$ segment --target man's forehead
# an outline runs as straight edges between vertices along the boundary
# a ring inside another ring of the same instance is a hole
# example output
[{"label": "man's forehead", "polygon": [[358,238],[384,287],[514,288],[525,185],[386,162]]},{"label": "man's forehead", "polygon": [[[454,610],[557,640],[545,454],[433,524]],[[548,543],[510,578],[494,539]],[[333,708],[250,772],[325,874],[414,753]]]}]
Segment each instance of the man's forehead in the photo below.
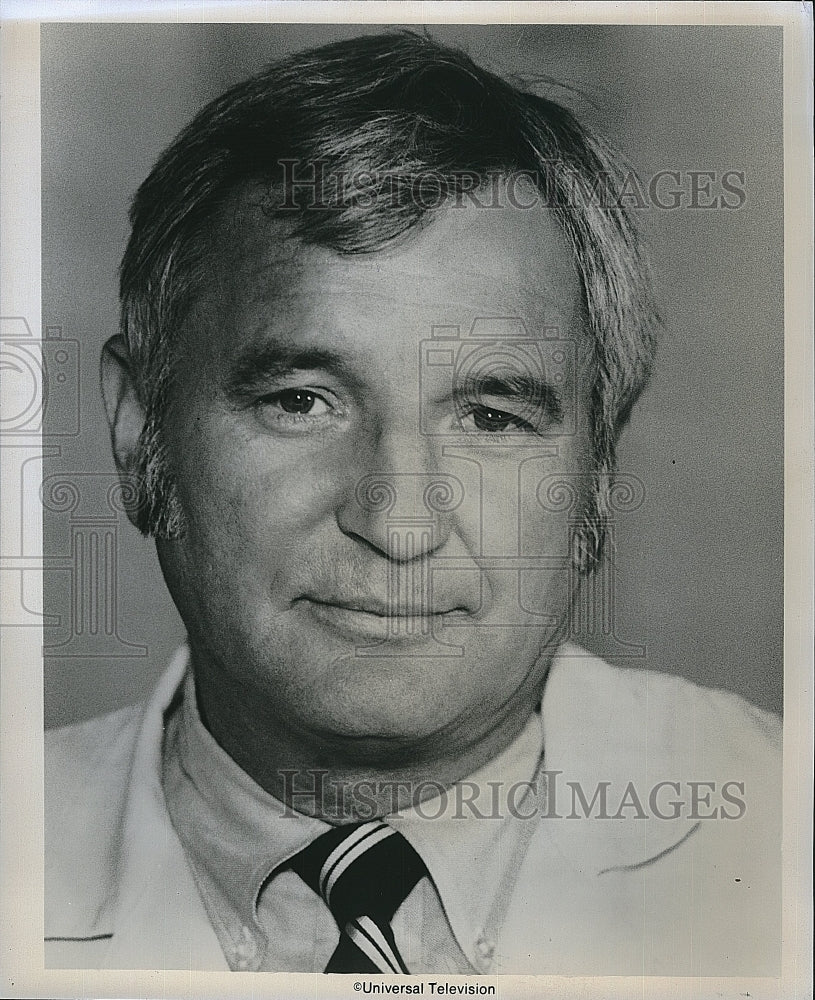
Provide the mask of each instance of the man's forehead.
[{"label": "man's forehead", "polygon": [[376,251],[350,254],[306,243],[292,234],[292,222],[270,215],[264,190],[257,186],[233,193],[212,222],[208,270],[190,329],[198,348],[230,355],[253,343],[261,348],[265,342],[291,339],[312,345],[363,346],[360,322],[387,324],[388,340],[430,336],[434,326],[457,325],[465,338],[473,323],[488,317],[518,317],[532,337],[543,328],[574,338],[586,329],[583,290],[567,239],[550,212],[509,208],[485,209],[472,205],[451,206],[428,215],[399,239]]},{"label": "man's forehead", "polygon": [[[426,213],[414,226],[389,244],[364,252],[344,252],[341,239],[333,246],[313,245],[292,232],[301,218],[281,212],[271,213],[268,191],[262,184],[250,184],[231,192],[214,218],[211,238],[214,261],[223,278],[233,278],[237,269],[280,285],[281,292],[291,288],[292,278],[305,269],[321,269],[326,283],[347,281],[351,273],[364,283],[384,273],[401,276],[413,286],[439,278],[441,268],[451,280],[478,277],[486,284],[512,292],[566,301],[582,294],[572,247],[553,213],[538,203],[532,208],[515,207],[497,197],[498,207],[485,207],[467,198]],[[376,224],[373,212],[368,220],[360,219],[360,226]]]}]

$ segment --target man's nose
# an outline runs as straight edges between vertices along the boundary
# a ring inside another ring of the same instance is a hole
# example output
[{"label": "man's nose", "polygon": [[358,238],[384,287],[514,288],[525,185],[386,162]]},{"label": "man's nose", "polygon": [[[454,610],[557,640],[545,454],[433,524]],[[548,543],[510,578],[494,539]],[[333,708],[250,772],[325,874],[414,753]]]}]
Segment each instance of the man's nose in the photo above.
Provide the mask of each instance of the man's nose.
[{"label": "man's nose", "polygon": [[354,471],[345,478],[345,488],[337,509],[337,524],[346,535],[356,537],[394,561],[407,562],[427,555],[443,547],[453,530],[456,510],[463,501],[464,491],[460,480],[441,466],[440,449],[432,439],[416,433],[381,433],[375,435],[374,446],[367,449],[368,459],[352,463]]}]

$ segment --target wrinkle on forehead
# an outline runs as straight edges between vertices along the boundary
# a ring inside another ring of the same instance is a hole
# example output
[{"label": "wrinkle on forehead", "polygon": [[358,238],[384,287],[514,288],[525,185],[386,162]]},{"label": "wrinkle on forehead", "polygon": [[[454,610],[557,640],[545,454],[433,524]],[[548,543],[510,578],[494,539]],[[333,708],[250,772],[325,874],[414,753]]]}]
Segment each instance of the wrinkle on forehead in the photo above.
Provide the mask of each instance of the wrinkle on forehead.
[{"label": "wrinkle on forehead", "polygon": [[323,247],[307,245],[292,235],[290,224],[263,212],[263,186],[257,185],[230,194],[213,219],[206,283],[198,300],[197,318],[211,327],[216,314],[249,314],[252,304],[272,313],[274,304],[326,314],[325,300],[335,295],[347,300],[355,288],[367,299],[388,300],[397,308],[438,307],[439,323],[450,322],[453,315],[468,323],[485,312],[471,298],[474,282],[488,292],[490,316],[518,316],[528,324],[547,322],[550,315],[571,331],[586,328],[583,288],[568,239],[551,212],[543,208],[480,208],[468,202],[436,211],[398,241],[372,253],[346,254]]}]

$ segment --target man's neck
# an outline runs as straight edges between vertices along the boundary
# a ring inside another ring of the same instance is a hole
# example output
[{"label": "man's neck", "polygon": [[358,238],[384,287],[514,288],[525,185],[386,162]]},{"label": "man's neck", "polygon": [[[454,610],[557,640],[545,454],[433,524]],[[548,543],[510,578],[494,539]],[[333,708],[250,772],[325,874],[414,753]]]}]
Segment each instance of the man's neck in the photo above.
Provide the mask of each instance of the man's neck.
[{"label": "man's neck", "polygon": [[230,690],[224,690],[205,672],[196,673],[197,706],[203,723],[217,742],[260,787],[295,811],[336,825],[386,815],[414,806],[480,769],[509,746],[527,724],[539,701],[541,681],[517,691],[497,716],[488,722],[466,719],[423,741],[351,737],[324,733],[319,741],[302,737],[270,710],[257,709],[257,698],[251,709]]}]

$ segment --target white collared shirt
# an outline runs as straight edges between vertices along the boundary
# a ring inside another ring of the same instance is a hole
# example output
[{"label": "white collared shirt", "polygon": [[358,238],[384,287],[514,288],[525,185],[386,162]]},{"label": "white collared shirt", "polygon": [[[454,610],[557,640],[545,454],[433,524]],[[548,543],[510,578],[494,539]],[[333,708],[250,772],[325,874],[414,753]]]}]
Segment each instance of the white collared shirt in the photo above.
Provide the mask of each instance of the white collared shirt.
[{"label": "white collared shirt", "polygon": [[[448,958],[498,973],[572,975],[777,976],[780,962],[781,762],[779,720],[730,693],[701,688],[675,676],[612,666],[567,643],[554,658],[545,687],[540,718],[545,747],[546,794],[524,800],[518,837],[492,821],[476,822],[460,843],[455,813],[427,822],[417,815],[388,819],[415,845],[431,872],[423,893],[396,921],[403,948],[439,974]],[[182,693],[188,658],[185,650],[174,659],[146,703],[46,734],[45,781],[45,960],[47,968],[228,970],[237,958],[227,959],[192,861],[172,823],[162,782],[163,743]],[[233,905],[246,914],[255,878],[278,857],[264,842]],[[286,960],[282,938],[264,950],[247,937],[242,955],[248,969]],[[324,912],[309,931],[311,954],[291,959],[319,964],[331,941],[318,944],[332,919]],[[499,780],[530,767],[534,752],[524,753],[526,730],[514,762],[498,760]],[[265,911],[261,894],[257,917],[262,933],[288,919],[281,908]],[[434,892],[451,928],[445,938],[435,917],[414,921],[415,913],[431,912]],[[593,805],[587,816],[575,806],[575,785]],[[608,809],[599,808],[595,793],[607,791]],[[629,786],[640,796],[642,811],[632,804]],[[286,906],[282,884],[276,906]],[[518,845],[518,856],[509,857],[508,845]],[[489,769],[474,778],[489,783]]]}]

